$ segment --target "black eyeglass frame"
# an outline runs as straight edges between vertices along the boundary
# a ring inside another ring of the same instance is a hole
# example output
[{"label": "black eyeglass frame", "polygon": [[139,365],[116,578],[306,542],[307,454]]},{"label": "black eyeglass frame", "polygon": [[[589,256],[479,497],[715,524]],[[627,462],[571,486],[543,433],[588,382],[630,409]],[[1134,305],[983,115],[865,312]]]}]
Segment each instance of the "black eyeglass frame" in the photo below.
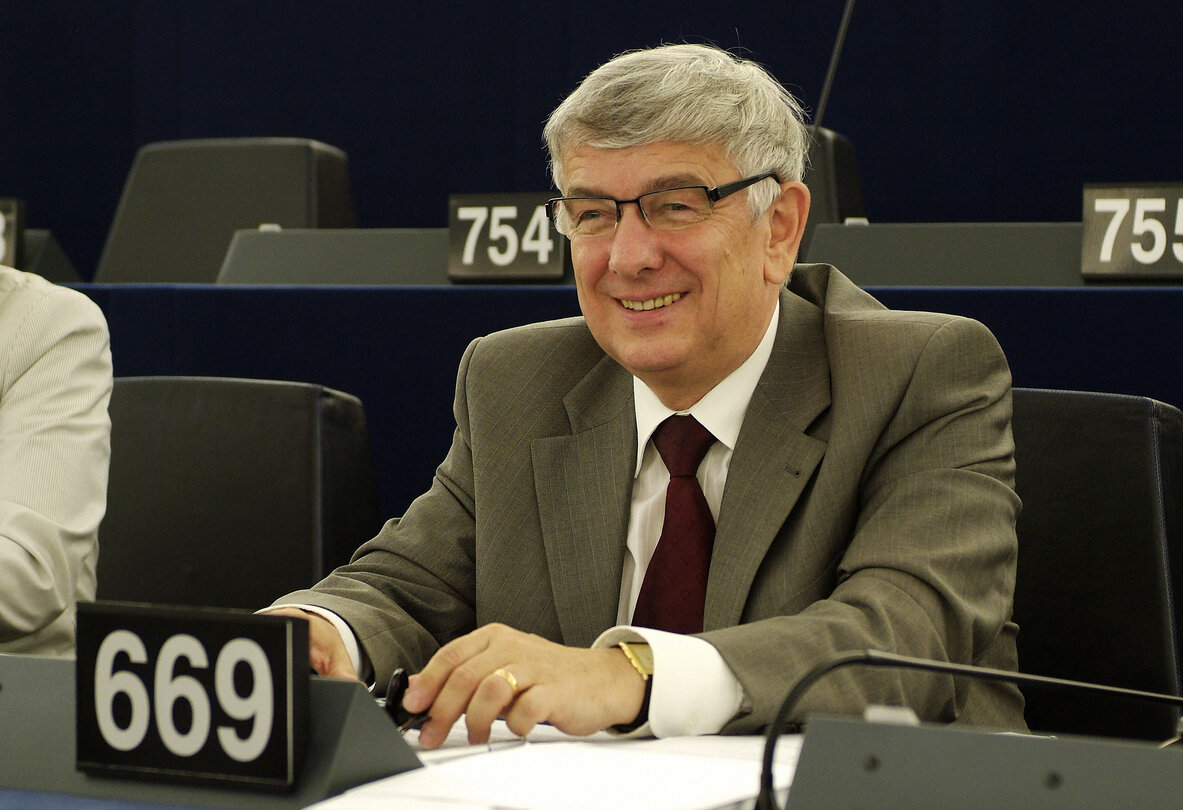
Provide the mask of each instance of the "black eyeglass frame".
[{"label": "black eyeglass frame", "polygon": [[642,199],[657,194],[690,189],[701,189],[705,192],[712,211],[715,203],[756,183],[770,178],[775,180],[779,185],[782,181],[776,171],[769,171],[711,188],[700,185],[684,186],[660,189],[644,193],[633,199],[621,200],[605,196],[577,196],[552,198],[547,200],[546,205],[548,217],[556,231],[563,233],[558,227],[557,207],[561,202],[584,200],[608,200],[616,205],[616,216],[612,232],[614,232],[623,215],[623,205],[636,203],[643,220],[652,227],[644,208],[640,203]]}]

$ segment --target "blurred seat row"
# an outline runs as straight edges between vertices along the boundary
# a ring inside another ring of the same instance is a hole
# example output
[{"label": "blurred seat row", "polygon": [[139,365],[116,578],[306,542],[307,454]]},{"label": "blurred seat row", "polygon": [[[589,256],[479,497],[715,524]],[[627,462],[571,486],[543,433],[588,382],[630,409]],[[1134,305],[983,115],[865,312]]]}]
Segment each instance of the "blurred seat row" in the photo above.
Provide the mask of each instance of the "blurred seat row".
[{"label": "blurred seat row", "polygon": [[[130,168],[93,280],[97,283],[447,284],[448,228],[398,228],[358,229],[348,156],[342,149],[313,140],[297,138],[217,138],[150,143],[140,148]],[[822,128],[815,138],[808,181],[814,194],[812,224],[863,216],[861,192],[853,147],[845,137]],[[55,281],[82,281],[47,231],[30,232],[25,267]]]},{"label": "blurred seat row", "polygon": [[[133,162],[93,280],[99,283],[148,283],[441,285],[475,281],[504,282],[507,277],[449,272],[449,228],[359,228],[351,190],[349,157],[341,149],[312,140],[295,138],[224,138],[159,142],[142,146]],[[800,259],[833,263],[862,286],[923,285],[982,286],[1080,286],[1081,223],[867,223],[855,148],[846,137],[822,127],[815,135],[806,181],[811,191],[811,208]],[[80,281],[76,271],[53,272],[66,258],[44,232],[30,232],[29,252],[37,251],[43,268],[27,267],[57,281]],[[569,272],[561,278],[528,280],[572,282]]]},{"label": "blurred seat row", "polygon": [[[216,138],[147,143],[133,161],[93,279],[96,283],[192,283],[326,285],[434,285],[515,280],[572,282],[570,271],[560,278],[525,278],[449,272],[449,228],[358,228],[347,153],[333,146],[302,138]],[[832,263],[862,286],[1081,286],[1081,223],[867,223],[855,147],[842,135],[823,128],[817,131],[805,180],[811,191],[811,209],[799,259]],[[22,267],[59,283],[84,281],[48,230],[27,230]]]}]

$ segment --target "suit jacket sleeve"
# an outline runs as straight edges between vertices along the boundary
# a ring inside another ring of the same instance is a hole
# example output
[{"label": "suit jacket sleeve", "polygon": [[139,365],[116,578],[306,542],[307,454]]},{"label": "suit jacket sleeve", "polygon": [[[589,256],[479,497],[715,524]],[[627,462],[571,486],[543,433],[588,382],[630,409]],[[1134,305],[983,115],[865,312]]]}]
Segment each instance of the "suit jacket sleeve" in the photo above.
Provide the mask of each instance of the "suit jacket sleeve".
[{"label": "suit jacket sleeve", "polygon": [[[872,648],[942,660],[1015,668],[1014,625],[1010,623],[1017,547],[1013,528],[1020,504],[1013,490],[1010,377],[1002,351],[986,328],[967,319],[889,313],[877,317],[894,320],[890,330],[877,330],[874,317],[834,326],[829,332],[832,403],[805,432],[828,443],[816,473],[766,554],[748,593],[741,624],[705,632],[745,687],[745,706],[724,731],[755,731],[770,722],[789,688],[814,666],[836,652]],[[869,703],[908,704],[926,720],[961,721],[1006,728],[1022,728],[1022,700],[1014,687],[959,684],[938,675],[849,668],[824,677],[807,692],[794,720],[812,713],[850,713]],[[724,508],[743,508],[743,500],[758,493],[725,493]],[[872,347],[876,340],[897,340],[900,344]],[[879,358],[861,361],[859,352]]]},{"label": "suit jacket sleeve", "polygon": [[[594,525],[604,487],[586,484],[588,469],[607,457],[617,462],[599,471],[599,481],[609,484],[626,479],[635,442],[628,375],[613,365],[599,374],[588,374],[604,358],[580,319],[566,319],[497,333],[471,342],[460,363],[454,403],[455,429],[452,444],[429,489],[355,553],[353,560],[310,589],[285,596],[274,604],[312,604],[334,611],[350,625],[367,656],[377,682],[383,681],[396,666],[420,669],[439,646],[482,625],[497,621],[566,645],[585,646],[616,620],[628,493],[624,487],[611,499],[619,516],[602,529],[578,535],[569,514],[589,516],[583,523]],[[600,419],[582,433],[592,440],[575,441],[564,395],[581,382],[611,402],[608,432]],[[582,493],[598,506],[568,507]],[[550,510],[540,510],[540,487],[552,490],[543,500]],[[572,486],[561,483],[570,468]],[[601,440],[606,431],[613,439],[606,446]]]}]

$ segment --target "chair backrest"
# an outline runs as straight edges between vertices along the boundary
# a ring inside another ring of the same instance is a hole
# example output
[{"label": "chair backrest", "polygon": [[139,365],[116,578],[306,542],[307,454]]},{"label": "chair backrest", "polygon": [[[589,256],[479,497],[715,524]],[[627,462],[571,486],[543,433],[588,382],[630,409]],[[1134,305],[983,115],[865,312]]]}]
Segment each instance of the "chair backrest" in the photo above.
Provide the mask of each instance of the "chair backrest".
[{"label": "chair backrest", "polygon": [[362,402],[350,395],[313,384],[224,378],[180,377],[116,377],[110,404],[112,439],[108,509],[99,534],[98,599],[258,609],[284,593],[313,584],[380,528],[375,479]]},{"label": "chair backrest", "polygon": [[866,218],[861,185],[861,180],[854,146],[848,138],[830,129],[820,127],[815,131],[809,154],[809,162],[803,179],[811,194],[810,210],[800,250],[802,257],[807,257],[814,228],[823,223],[843,223],[848,218]]},{"label": "chair backrest", "polygon": [[[1013,422],[1018,492],[1024,503],[1017,525],[1019,552],[1014,614],[1019,626],[1019,662],[1021,671],[1175,695],[1180,695],[1178,640],[1175,629],[1171,553],[1180,536],[1178,499],[1183,495],[1183,416],[1178,409],[1149,398],[1065,391],[1015,389]],[[1079,691],[1026,688],[1027,720],[1032,729],[1039,731],[1165,740],[1175,734],[1180,712],[1172,706],[1087,695]]]},{"label": "chair backrest", "polygon": [[345,152],[314,140],[294,138],[220,138],[159,142],[143,146],[135,156],[94,277],[95,282],[175,282],[214,283],[235,230],[271,223],[290,228],[355,227],[356,218]]},{"label": "chair backrest", "polygon": [[376,228],[372,229],[324,229],[240,230],[235,233],[217,279],[218,284],[451,285],[447,273],[449,237],[447,228]]},{"label": "chair backrest", "polygon": [[34,273],[58,284],[68,284],[79,283],[83,280],[58,241],[50,231],[41,229],[26,229],[24,233],[24,244],[23,259],[19,269]]}]

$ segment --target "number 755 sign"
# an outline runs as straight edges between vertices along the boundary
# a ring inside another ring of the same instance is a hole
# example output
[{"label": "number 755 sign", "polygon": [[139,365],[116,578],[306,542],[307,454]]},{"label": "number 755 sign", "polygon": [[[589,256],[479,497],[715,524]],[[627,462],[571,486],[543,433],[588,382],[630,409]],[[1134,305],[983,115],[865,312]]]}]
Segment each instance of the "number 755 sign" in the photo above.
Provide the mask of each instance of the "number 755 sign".
[{"label": "number 755 sign", "polygon": [[1170,279],[1183,277],[1183,183],[1142,186],[1091,184],[1084,187],[1082,252],[1082,276],[1095,278]]},{"label": "number 755 sign", "polygon": [[448,275],[454,281],[559,281],[570,275],[566,238],[554,231],[546,214],[545,203],[552,193],[506,193],[502,194],[454,194],[449,197],[449,242]]}]

